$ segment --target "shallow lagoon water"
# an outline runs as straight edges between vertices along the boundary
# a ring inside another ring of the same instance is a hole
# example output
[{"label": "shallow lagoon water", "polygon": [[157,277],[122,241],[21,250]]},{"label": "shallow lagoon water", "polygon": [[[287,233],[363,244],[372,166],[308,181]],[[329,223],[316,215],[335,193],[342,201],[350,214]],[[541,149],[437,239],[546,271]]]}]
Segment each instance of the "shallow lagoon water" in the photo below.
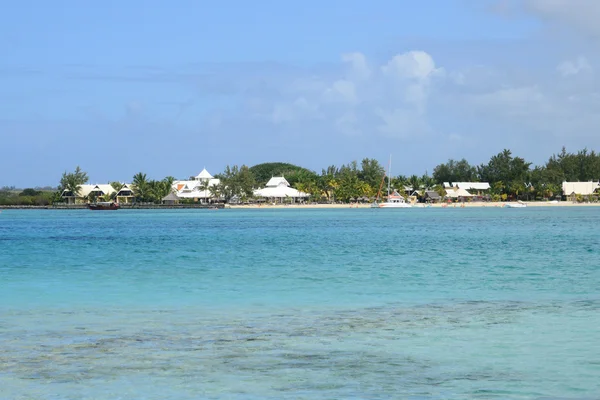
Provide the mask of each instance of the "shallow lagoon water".
[{"label": "shallow lagoon water", "polygon": [[0,398],[13,399],[303,399],[347,399],[548,398],[582,399],[600,396],[600,260],[598,256],[600,208],[468,209],[428,209],[406,210],[204,210],[91,212],[87,211],[3,211],[0,218]]}]

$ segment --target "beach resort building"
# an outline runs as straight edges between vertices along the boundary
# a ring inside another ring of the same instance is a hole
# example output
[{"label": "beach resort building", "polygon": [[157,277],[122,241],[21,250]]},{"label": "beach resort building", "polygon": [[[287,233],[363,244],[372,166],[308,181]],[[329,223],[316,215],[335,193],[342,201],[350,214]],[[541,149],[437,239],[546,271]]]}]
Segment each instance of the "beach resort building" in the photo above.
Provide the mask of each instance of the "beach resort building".
[{"label": "beach resort building", "polygon": [[220,180],[215,178],[204,168],[200,173],[191,180],[174,181],[172,187],[176,196],[181,199],[192,199],[201,203],[208,203],[221,200],[220,197],[215,199],[214,188],[220,184]]},{"label": "beach resort building", "polygon": [[478,195],[483,195],[485,191],[490,190],[490,184],[487,182],[444,182],[443,185],[445,190],[454,188],[463,189],[470,192],[471,194]]},{"label": "beach resort building", "polygon": [[122,188],[117,192],[113,186],[109,184],[85,184],[80,187],[79,192],[75,194],[65,189],[62,193],[61,196],[64,202],[68,204],[81,204],[89,202],[93,199],[107,195],[109,195],[120,203],[132,203],[135,199],[131,184],[123,184]]},{"label": "beach resort building", "polygon": [[283,177],[272,177],[267,183],[265,187],[254,191],[254,196],[275,203],[283,203],[285,200],[295,204],[298,200],[309,198],[309,194],[297,190],[291,187],[288,181]]},{"label": "beach resort building", "polygon": [[426,190],[423,196],[426,202],[430,202],[434,203],[441,202],[442,200],[442,196],[439,195],[436,191],[430,190]]},{"label": "beach resort building", "polygon": [[474,197],[474,195],[468,192],[466,189],[457,187],[456,185],[455,187],[446,188],[446,196],[444,196],[448,199],[455,199],[464,201],[465,200]]},{"label": "beach resort building", "polygon": [[455,198],[460,197],[460,198],[473,197],[487,197],[488,192],[490,188],[490,184],[487,182],[444,182],[443,186],[447,193],[447,197]]},{"label": "beach resort building", "polygon": [[562,188],[563,194],[568,199],[572,201],[576,201],[577,196],[582,196],[588,200],[594,195],[595,195],[600,188],[600,182],[562,182]]}]

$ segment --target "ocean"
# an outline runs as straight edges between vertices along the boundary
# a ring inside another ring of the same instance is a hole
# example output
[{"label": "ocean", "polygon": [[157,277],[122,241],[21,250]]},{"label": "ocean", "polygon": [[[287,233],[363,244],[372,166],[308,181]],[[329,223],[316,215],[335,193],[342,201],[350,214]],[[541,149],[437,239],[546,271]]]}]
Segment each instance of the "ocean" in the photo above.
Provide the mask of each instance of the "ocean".
[{"label": "ocean", "polygon": [[101,212],[85,210],[6,210],[0,213],[0,399],[397,399],[600,399],[600,207],[532,207],[525,209],[482,208],[420,209],[125,210]]}]

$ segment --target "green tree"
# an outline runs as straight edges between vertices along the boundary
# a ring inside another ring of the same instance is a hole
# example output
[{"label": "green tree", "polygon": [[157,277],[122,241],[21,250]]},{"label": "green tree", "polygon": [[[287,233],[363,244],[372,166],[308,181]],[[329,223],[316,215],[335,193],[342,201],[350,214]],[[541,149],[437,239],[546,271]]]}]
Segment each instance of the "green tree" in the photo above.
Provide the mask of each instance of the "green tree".
[{"label": "green tree", "polygon": [[496,185],[496,194],[515,194],[515,192],[511,191],[511,187],[516,188],[521,188],[520,184],[516,186],[516,182],[524,183],[528,181],[531,163],[527,162],[522,157],[513,157],[510,150],[506,149],[491,158],[488,164],[483,164],[478,167],[478,171],[481,181],[489,182],[493,185],[500,182],[502,183],[502,192],[497,192],[500,186]]},{"label": "green tree", "polygon": [[249,199],[254,196],[254,190],[256,186],[256,182],[254,176],[247,165],[242,165],[239,170],[235,178],[236,181],[239,186],[239,194],[244,201]]},{"label": "green tree", "polygon": [[125,185],[124,183],[123,183],[115,181],[109,183],[113,189],[115,191],[109,195],[110,199],[111,200],[115,200],[119,192]]},{"label": "green tree", "polygon": [[59,186],[59,190],[61,193],[65,191],[75,197],[79,196],[81,190],[81,186],[87,183],[89,179],[87,173],[81,170],[81,169],[78,165],[74,172],[70,173],[64,172],[62,175]]},{"label": "green tree", "polygon": [[421,189],[422,183],[420,178],[416,175],[412,175],[409,179],[408,185],[411,186],[413,191],[417,191]]},{"label": "green tree", "polygon": [[132,183],[135,197],[136,201],[145,202],[150,201],[151,199],[150,187],[149,182],[145,173],[140,172],[134,175]]},{"label": "green tree", "polygon": [[254,176],[250,169],[245,164],[240,167],[236,165],[231,167],[227,165],[223,173],[218,175],[220,180],[219,188],[219,196],[223,198],[227,202],[236,197],[240,198],[243,201],[253,197],[253,193],[256,183]]},{"label": "green tree", "polygon": [[169,176],[160,181],[156,180],[151,180],[147,182],[146,193],[146,201],[151,201],[155,203],[161,203],[162,198],[166,196],[172,192],[172,186],[174,181],[173,177]]},{"label": "green tree", "polygon": [[249,169],[258,185],[262,186],[268,182],[271,177],[278,176],[284,176],[289,183],[293,185],[298,181],[302,173],[314,173],[314,172],[293,164],[278,162],[270,162],[255,165],[249,168]]},{"label": "green tree", "polygon": [[371,187],[379,187],[381,181],[385,174],[385,170],[384,169],[377,160],[373,159],[366,158],[361,161],[361,168],[358,174],[359,179],[366,183]]},{"label": "green tree", "polygon": [[18,194],[20,195],[18,196],[27,196],[34,197],[39,195],[43,192],[34,189],[32,188],[27,188]]},{"label": "green tree", "polygon": [[472,182],[477,181],[477,168],[469,164],[467,160],[464,158],[458,161],[451,159],[446,162],[435,167],[433,171],[433,180],[437,183],[442,184],[445,182]]}]

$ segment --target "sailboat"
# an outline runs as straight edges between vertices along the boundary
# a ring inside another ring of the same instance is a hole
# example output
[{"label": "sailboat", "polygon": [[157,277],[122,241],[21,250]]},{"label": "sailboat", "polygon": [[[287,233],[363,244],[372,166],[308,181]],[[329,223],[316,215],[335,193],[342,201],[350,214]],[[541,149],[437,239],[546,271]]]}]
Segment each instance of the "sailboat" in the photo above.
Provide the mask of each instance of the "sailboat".
[{"label": "sailboat", "polygon": [[[388,180],[387,195],[387,199],[385,202],[379,203],[376,202],[371,205],[371,208],[411,208],[412,206],[406,202],[404,197],[395,190],[391,193],[391,155],[390,157],[388,169],[388,174],[389,178]],[[380,188],[377,199],[379,199],[379,195],[383,184],[383,179]]]}]

